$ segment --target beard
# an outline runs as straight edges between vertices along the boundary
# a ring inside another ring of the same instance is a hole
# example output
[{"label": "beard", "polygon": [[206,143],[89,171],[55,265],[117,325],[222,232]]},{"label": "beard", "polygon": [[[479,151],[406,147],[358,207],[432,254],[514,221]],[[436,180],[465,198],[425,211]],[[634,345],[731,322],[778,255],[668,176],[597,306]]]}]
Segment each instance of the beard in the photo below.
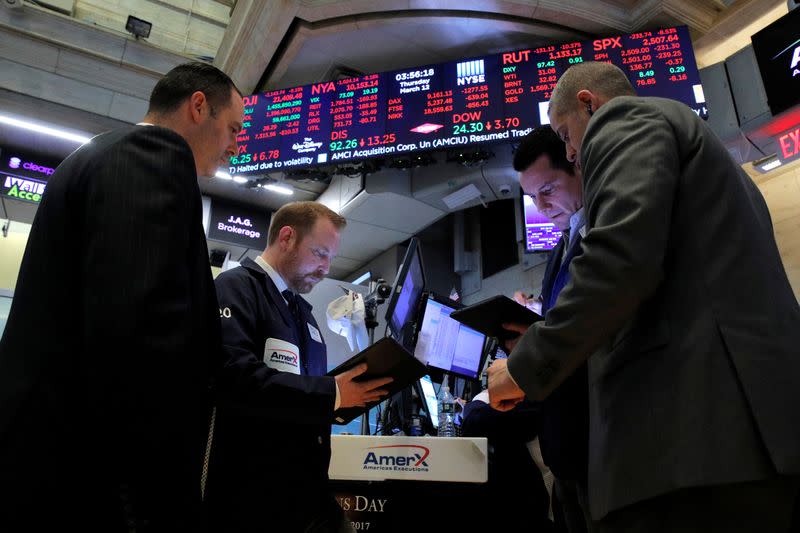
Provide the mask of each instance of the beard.
[{"label": "beard", "polygon": [[308,294],[313,288],[324,277],[318,273],[310,273],[305,275],[299,274],[293,277],[289,280],[287,280],[290,287],[299,294]]},{"label": "beard", "polygon": [[286,278],[287,286],[299,294],[306,294],[310,292],[316,284],[324,278],[325,274],[317,269],[309,271],[301,271],[302,267],[297,253],[293,253],[287,263],[287,269],[288,273]]}]

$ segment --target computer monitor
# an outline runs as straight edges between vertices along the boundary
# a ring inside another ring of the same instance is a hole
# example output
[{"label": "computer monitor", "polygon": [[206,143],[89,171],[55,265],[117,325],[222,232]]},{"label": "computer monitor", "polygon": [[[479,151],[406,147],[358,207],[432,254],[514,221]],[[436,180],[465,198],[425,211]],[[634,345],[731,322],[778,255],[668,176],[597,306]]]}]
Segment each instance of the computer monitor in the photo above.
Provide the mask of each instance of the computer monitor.
[{"label": "computer monitor", "polygon": [[438,403],[433,383],[430,376],[426,375],[419,379],[420,390],[424,408],[434,429],[438,427]]},{"label": "computer monitor", "polygon": [[425,285],[425,278],[419,240],[415,237],[410,240],[408,248],[398,271],[387,306],[386,317],[391,336],[411,352],[413,345],[414,329],[421,298]]},{"label": "computer monitor", "polygon": [[[800,8],[793,10],[751,36],[753,49],[764,87],[769,107],[773,116],[794,107],[800,103],[800,52],[797,47],[800,42]],[[778,133],[789,128],[792,124],[786,124]]]},{"label": "computer monitor", "polygon": [[484,362],[486,336],[449,317],[458,304],[430,293],[425,303],[414,352],[415,357],[428,365],[429,369],[450,373],[469,379],[478,379]]}]

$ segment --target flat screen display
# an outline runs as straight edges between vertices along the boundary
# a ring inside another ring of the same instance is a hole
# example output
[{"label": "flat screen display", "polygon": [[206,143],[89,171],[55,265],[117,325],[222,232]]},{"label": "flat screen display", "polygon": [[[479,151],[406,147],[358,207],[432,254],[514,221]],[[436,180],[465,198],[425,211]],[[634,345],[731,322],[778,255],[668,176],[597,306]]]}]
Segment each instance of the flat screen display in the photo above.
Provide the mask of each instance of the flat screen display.
[{"label": "flat screen display", "polygon": [[454,61],[258,93],[244,98],[245,110],[244,127],[239,137],[239,154],[230,159],[230,175],[264,174],[271,171],[355,161],[378,157],[403,157],[418,151],[457,148],[478,144],[512,142],[521,138],[533,128],[547,123],[547,105],[558,78],[569,66],[586,61],[607,61],[623,68],[639,95],[667,97],[684,102],[705,118],[707,114],[688,29],[682,26],[613,37],[544,46]]},{"label": "flat screen display", "polygon": [[438,425],[438,403],[434,386],[430,377],[426,375],[419,379],[422,396],[426,411],[430,417],[432,426],[437,429]]},{"label": "flat screen display", "polygon": [[521,196],[522,200],[522,214],[524,227],[525,241],[525,252],[527,253],[547,251],[551,250],[557,245],[562,233],[554,223],[544,215],[538,211],[532,198],[528,195],[523,193]]},{"label": "flat screen display", "polygon": [[392,293],[388,302],[386,316],[392,337],[410,351],[412,348],[414,327],[416,323],[416,317],[425,283],[425,278],[418,238],[412,238],[400,267],[392,289]]},{"label": "flat screen display", "polygon": [[3,147],[0,151],[0,197],[38,204],[41,200],[50,177],[54,172],[61,160],[39,156],[34,153],[12,147]]},{"label": "flat screen display", "polygon": [[44,157],[31,153],[11,148],[3,148],[0,152],[0,171],[28,178],[33,178],[46,182],[55,171],[56,167],[60,164],[61,160]]},{"label": "flat screen display", "polygon": [[773,116],[784,111],[800,102],[800,9],[795,9],[751,37],[753,48],[766,92],[769,106]]},{"label": "flat screen display", "polygon": [[11,173],[0,172],[0,197],[34,203],[38,204],[42,198],[48,182],[42,180],[10,174]]},{"label": "flat screen display", "polygon": [[484,335],[449,317],[455,308],[429,296],[426,302],[414,352],[414,356],[419,360],[426,363],[429,367],[471,379],[476,379],[479,375],[482,368],[485,339]]},{"label": "flat screen display", "polygon": [[271,213],[266,210],[259,210],[252,207],[241,206],[213,199],[211,205],[208,234],[209,239],[258,250],[263,250],[267,244]]}]

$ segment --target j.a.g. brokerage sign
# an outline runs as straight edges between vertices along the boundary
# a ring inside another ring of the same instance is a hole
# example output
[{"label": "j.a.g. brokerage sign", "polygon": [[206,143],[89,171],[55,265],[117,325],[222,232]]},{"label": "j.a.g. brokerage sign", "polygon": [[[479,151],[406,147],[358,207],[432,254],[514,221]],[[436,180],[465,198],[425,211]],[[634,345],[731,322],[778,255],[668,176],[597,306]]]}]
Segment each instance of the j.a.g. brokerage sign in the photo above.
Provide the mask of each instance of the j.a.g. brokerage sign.
[{"label": "j.a.g. brokerage sign", "polygon": [[270,213],[266,210],[260,211],[251,207],[243,207],[230,204],[213,199],[211,205],[208,238],[214,240],[254,249],[262,250],[266,247],[268,230],[270,219]]}]

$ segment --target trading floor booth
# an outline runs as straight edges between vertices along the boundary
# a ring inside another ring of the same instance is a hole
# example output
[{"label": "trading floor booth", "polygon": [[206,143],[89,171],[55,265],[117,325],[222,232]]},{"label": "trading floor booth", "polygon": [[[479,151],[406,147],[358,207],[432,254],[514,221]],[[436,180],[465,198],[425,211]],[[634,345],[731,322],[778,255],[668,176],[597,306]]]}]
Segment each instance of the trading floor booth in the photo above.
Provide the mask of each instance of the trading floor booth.
[{"label": "trading floor booth", "polygon": [[333,435],[332,440],[332,457],[329,472],[334,493],[345,514],[356,530],[387,532],[427,531],[435,529],[440,522],[441,527],[453,531],[470,531],[470,505],[481,501],[483,484],[487,481],[487,443],[485,438],[446,438],[432,437]]},{"label": "trading floor booth", "polygon": [[[331,486],[340,505],[356,530],[386,532],[434,529],[441,520],[442,527],[471,532],[473,513],[467,512],[471,503],[482,501],[487,475],[487,440],[483,438],[441,438],[435,436],[438,422],[436,387],[445,379],[478,382],[490,346],[485,336],[462,325],[448,316],[459,304],[426,291],[424,266],[418,240],[412,238],[385,305],[378,308],[376,339],[383,338],[383,332],[421,363],[422,373],[400,391],[371,410],[369,420],[359,417],[345,427],[334,426],[330,470]],[[333,337],[329,345],[329,367],[334,367],[354,354],[343,340],[326,330],[326,342]],[[341,295],[340,284],[334,282],[340,292],[309,294],[319,323],[325,324],[324,311],[330,301],[319,301],[322,296],[333,298]],[[421,435],[410,436],[413,424]],[[357,286],[354,290],[365,293],[365,287]],[[367,301],[375,295],[365,294]]]}]

